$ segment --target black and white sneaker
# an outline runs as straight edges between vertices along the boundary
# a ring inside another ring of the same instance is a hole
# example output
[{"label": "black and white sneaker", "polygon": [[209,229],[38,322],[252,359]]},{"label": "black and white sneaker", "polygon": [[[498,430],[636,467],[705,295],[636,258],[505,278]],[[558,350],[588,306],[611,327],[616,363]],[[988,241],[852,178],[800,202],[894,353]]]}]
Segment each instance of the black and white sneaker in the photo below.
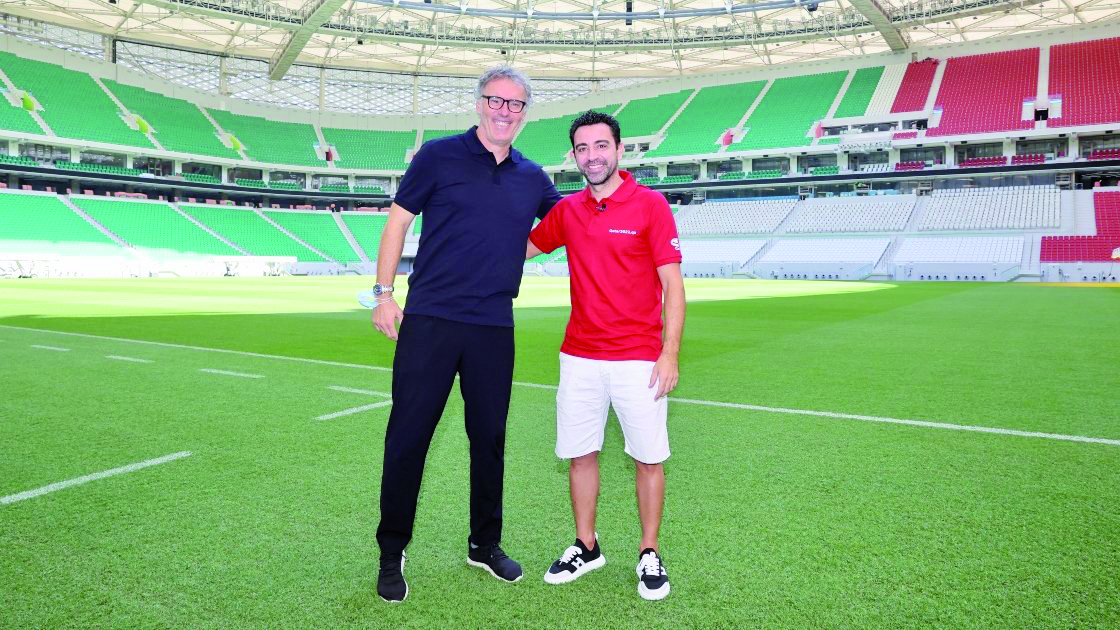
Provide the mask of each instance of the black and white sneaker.
[{"label": "black and white sneaker", "polygon": [[639,596],[647,600],[660,600],[667,596],[671,590],[666,570],[662,563],[661,559],[655,550],[650,547],[641,552],[639,562],[635,570],[639,578],[638,589]]},{"label": "black and white sneaker", "polygon": [[573,581],[584,574],[605,565],[607,559],[602,555],[597,538],[593,549],[587,549],[583,542],[577,538],[575,543],[564,551],[558,560],[554,562],[544,576],[544,582],[551,584],[560,584]]},{"label": "black and white sneaker", "polygon": [[467,562],[468,565],[484,569],[500,580],[508,582],[515,582],[521,579],[523,575],[522,567],[510,558],[497,544],[482,546],[476,546],[469,542]]},{"label": "black and white sneaker", "polygon": [[403,571],[405,560],[404,554],[396,555],[385,554],[381,556],[377,587],[378,595],[385,601],[391,603],[399,603],[404,601],[408,594],[408,586],[403,575]]}]

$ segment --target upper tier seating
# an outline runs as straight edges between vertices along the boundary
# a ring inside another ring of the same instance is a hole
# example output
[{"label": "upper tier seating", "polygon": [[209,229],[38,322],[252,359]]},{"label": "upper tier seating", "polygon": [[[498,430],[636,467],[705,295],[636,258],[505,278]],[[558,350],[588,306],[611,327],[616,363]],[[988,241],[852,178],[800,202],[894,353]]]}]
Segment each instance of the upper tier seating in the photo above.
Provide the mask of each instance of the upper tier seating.
[{"label": "upper tier seating", "polygon": [[948,60],[935,104],[942,112],[938,126],[927,129],[926,136],[931,137],[960,134],[1034,129],[1034,119],[1022,120],[1023,100],[1036,97],[1039,63],[1039,48],[1025,49],[952,58]]},{"label": "upper tier seating", "polygon": [[808,133],[814,124],[826,115],[846,77],[845,71],[775,79],[770,88],[744,125],[745,134],[738,143],[731,145],[730,150],[742,150],[805,146],[812,144],[813,137]]},{"label": "upper tier seating", "polygon": [[925,161],[902,161],[895,164],[894,171],[910,171],[923,170],[925,167]]},{"label": "upper tier seating", "polygon": [[924,230],[979,230],[1002,229],[1033,229],[1059,226],[1061,211],[1060,192],[1057,187],[1050,185],[1036,186],[1019,186],[992,188],[934,190],[919,229]]},{"label": "upper tier seating", "polygon": [[38,113],[57,136],[145,148],[155,148],[144,134],[129,127],[124,121],[119,108],[89,74],[70,70],[57,65],[30,60],[6,53],[0,52],[0,67],[16,87],[30,92],[42,108]]},{"label": "upper tier seating", "polygon": [[1114,262],[1113,253],[1120,245],[1120,191],[1098,191],[1093,194],[1097,232],[1095,236],[1045,236],[1042,240],[1040,258],[1041,262]]},{"label": "upper tier seating", "polygon": [[913,62],[908,65],[900,87],[890,111],[896,113],[919,111],[924,110],[937,68],[938,60],[934,59],[928,59],[923,61]]},{"label": "upper tier seating", "polygon": [[866,114],[868,107],[884,71],[884,66],[863,68],[856,71],[835,113],[832,118],[858,117]]},{"label": "upper tier seating", "polygon": [[769,233],[775,230],[795,206],[797,202],[797,198],[765,198],[755,199],[714,200],[694,207],[680,222],[680,233],[687,235],[713,235]]},{"label": "upper tier seating", "polygon": [[336,148],[338,154],[334,156],[334,162],[337,168],[404,171],[407,167],[405,159],[406,151],[413,148],[416,138],[416,130],[402,131],[363,130],[322,127],[322,135],[328,143]]},{"label": "upper tier seating", "polygon": [[777,241],[772,248],[760,258],[758,262],[771,263],[819,262],[826,263],[854,263],[875,264],[880,260],[891,242],[889,238],[839,238],[833,239],[811,238],[789,238]]},{"label": "upper tier seating", "polygon": [[1018,263],[1022,260],[1024,241],[1023,237],[906,237],[892,259],[897,263],[938,263],[942,262],[961,263]]},{"label": "upper tier seating", "polygon": [[917,200],[915,195],[898,195],[889,197],[868,197],[829,199],[811,199],[806,201],[801,209],[793,215],[787,227],[789,233],[837,232],[869,232],[902,231],[909,220]]},{"label": "upper tier seating", "polygon": [[617,117],[621,129],[622,137],[627,138],[648,136],[658,133],[694,90],[688,89],[648,98],[632,100],[624,105]]},{"label": "upper tier seating", "polygon": [[316,155],[315,146],[318,142],[314,128],[309,124],[272,121],[264,118],[234,114],[223,110],[207,109],[224,131],[231,133],[241,144],[246,155],[252,160],[277,164],[324,167],[328,164]]},{"label": "upper tier seating", "polygon": [[0,129],[4,129],[19,132],[34,134],[44,134],[43,130],[30,114],[22,105],[11,105],[6,98],[0,98]]},{"label": "upper tier seating", "polygon": [[1107,39],[1051,46],[1050,53],[1048,93],[1060,97],[1062,110],[1060,117],[1051,116],[1046,123],[1049,128],[1120,122],[1120,58],[1120,38]]},{"label": "upper tier seating", "polygon": [[325,262],[323,258],[277,229],[253,210],[234,207],[223,207],[215,205],[179,204],[182,210],[242,249],[255,256],[293,256],[300,262]]},{"label": "upper tier seating", "polygon": [[177,212],[168,203],[149,201],[126,201],[76,195],[70,199],[92,218],[132,246],[174,254],[241,256],[240,252],[220,240]]},{"label": "upper tier seating", "polygon": [[1043,164],[1046,160],[1045,155],[1041,154],[1026,154],[1022,155],[1015,155],[1011,157],[1011,165],[1028,164]]},{"label": "upper tier seating", "polygon": [[9,253],[37,252],[70,255],[121,255],[126,252],[114,241],[63,203],[57,195],[51,194],[12,192],[0,192],[0,252]]},{"label": "upper tier seating", "polygon": [[680,242],[682,262],[689,263],[709,262],[714,263],[734,263],[740,266],[746,263],[753,257],[766,245],[767,241],[760,239],[747,240],[697,239],[685,239]]},{"label": "upper tier seating", "polygon": [[150,124],[155,138],[165,150],[239,160],[241,155],[222,143],[215,128],[196,105],[188,101],[172,98],[140,88],[105,79],[104,83],[127,108]]},{"label": "upper tier seating", "polygon": [[665,132],[665,139],[654,149],[646,153],[645,157],[652,157],[716,153],[720,147],[719,140],[726,130],[735,127],[766,85],[764,81],[701,88]]},{"label": "upper tier seating", "polygon": [[440,129],[425,129],[422,138],[421,145],[433,139],[454,135],[461,134],[466,130],[464,129],[450,129],[446,130]]},{"label": "upper tier seating", "polygon": [[264,214],[307,244],[340,263],[359,262],[360,258],[351,246],[330,212],[305,212],[265,210]]}]

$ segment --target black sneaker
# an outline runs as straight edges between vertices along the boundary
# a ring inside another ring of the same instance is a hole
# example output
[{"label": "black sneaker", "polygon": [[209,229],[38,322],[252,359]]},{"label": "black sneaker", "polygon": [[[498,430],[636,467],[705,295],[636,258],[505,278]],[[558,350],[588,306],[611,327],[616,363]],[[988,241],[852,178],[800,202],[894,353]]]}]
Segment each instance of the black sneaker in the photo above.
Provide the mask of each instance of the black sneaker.
[{"label": "black sneaker", "polygon": [[523,575],[521,566],[510,558],[497,544],[482,546],[475,546],[470,543],[468,551],[467,564],[473,566],[485,569],[496,578],[508,582],[515,582],[521,579]]},{"label": "black sneaker", "polygon": [[403,570],[405,559],[403,553],[399,555],[391,554],[382,554],[380,561],[380,568],[378,577],[377,588],[378,595],[385,601],[391,603],[399,603],[404,601],[408,594],[408,586],[403,575]]},{"label": "black sneaker", "polygon": [[641,552],[639,562],[636,568],[636,572],[639,578],[638,593],[644,600],[660,600],[667,596],[671,590],[666,570],[657,552],[650,547]]},{"label": "black sneaker", "polygon": [[577,538],[574,544],[566,549],[558,560],[554,562],[544,576],[544,582],[551,584],[560,584],[573,581],[584,574],[605,565],[607,559],[602,555],[597,538],[593,549],[588,550],[581,540]]}]

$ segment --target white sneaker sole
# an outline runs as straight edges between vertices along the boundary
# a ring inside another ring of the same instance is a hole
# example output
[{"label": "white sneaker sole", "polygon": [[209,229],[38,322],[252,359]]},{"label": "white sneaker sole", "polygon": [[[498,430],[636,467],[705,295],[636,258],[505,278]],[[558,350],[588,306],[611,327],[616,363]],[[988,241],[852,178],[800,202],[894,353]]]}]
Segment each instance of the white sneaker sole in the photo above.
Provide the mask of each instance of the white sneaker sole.
[{"label": "white sneaker sole", "polygon": [[517,582],[523,577],[523,573],[513,580],[508,580],[497,575],[487,564],[474,561],[467,557],[467,564],[471,566],[483,569],[490,573],[495,578],[502,582],[511,583]]},{"label": "white sneaker sole", "polygon": [[562,584],[571,582],[591,571],[600,568],[606,564],[605,556],[601,554],[598,558],[579,567],[573,572],[554,574],[546,572],[544,576],[544,581],[549,584]]},{"label": "white sneaker sole", "polygon": [[638,591],[639,595],[644,599],[650,601],[655,601],[663,599],[670,593],[670,585],[667,581],[661,588],[654,590],[646,588],[645,584],[639,580]]}]

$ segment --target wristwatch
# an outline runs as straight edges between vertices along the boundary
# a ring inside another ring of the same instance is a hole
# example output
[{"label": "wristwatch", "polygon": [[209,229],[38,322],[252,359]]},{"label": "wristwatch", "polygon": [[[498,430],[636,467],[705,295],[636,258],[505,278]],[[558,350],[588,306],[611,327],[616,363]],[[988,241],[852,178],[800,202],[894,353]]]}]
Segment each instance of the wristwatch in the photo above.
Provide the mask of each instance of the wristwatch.
[{"label": "wristwatch", "polygon": [[379,282],[372,287],[372,292],[374,296],[380,296],[387,293],[392,293],[395,288],[391,285],[381,285]]}]

